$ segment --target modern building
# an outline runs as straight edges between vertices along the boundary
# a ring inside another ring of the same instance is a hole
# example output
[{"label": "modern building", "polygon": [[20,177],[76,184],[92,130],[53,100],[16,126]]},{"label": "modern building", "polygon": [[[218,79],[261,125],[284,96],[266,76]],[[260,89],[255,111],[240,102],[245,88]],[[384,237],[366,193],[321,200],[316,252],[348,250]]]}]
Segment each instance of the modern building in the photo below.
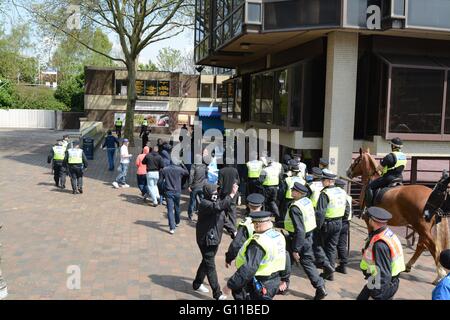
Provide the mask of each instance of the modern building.
[{"label": "modern building", "polygon": [[223,102],[222,113],[226,128],[275,128],[280,130],[281,148],[299,150],[307,157],[313,157],[315,162],[322,155],[330,158],[331,168],[343,175],[354,153],[361,147],[369,147],[372,153],[382,155],[390,151],[388,141],[396,135],[405,141],[405,152],[411,155],[450,156],[450,95],[448,84],[450,65],[450,1],[427,0],[196,0],[195,56],[196,64],[235,68],[237,76],[224,83],[230,87]]},{"label": "modern building", "polygon": [[[221,82],[230,77],[225,75],[216,76],[196,75],[186,75],[179,73],[142,71],[138,71],[136,83],[137,99],[135,109],[135,125],[137,131],[145,117],[154,133],[169,133],[185,124],[188,126],[193,125],[196,118],[202,116],[205,125],[223,127],[223,122],[214,124],[216,115],[221,122],[217,104],[221,103],[221,98],[217,98],[217,93],[221,86]],[[127,103],[127,93],[128,75],[126,69],[120,68],[85,67],[85,113],[88,121],[102,121],[105,127],[112,128],[116,118],[125,119]],[[207,124],[212,120],[213,124]],[[216,109],[215,113],[211,112]]]}]

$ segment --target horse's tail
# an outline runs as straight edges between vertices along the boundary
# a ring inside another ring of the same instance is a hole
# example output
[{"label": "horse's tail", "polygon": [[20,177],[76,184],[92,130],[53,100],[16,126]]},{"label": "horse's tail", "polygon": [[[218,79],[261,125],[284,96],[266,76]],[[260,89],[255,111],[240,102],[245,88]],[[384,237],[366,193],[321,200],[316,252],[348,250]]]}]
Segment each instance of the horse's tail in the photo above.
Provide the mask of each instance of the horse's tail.
[{"label": "horse's tail", "polygon": [[439,255],[441,251],[445,250],[450,248],[450,240],[449,227],[448,218],[446,217],[442,217],[440,222],[436,224],[434,219],[434,222],[436,227],[435,234],[436,254]]}]

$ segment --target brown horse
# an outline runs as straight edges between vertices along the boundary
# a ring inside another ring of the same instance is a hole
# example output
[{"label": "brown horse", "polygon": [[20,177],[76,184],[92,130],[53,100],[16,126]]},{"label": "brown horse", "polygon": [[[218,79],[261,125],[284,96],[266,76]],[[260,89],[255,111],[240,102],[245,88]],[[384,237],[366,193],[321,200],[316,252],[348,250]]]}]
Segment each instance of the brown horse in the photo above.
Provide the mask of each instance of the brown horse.
[{"label": "brown horse", "polygon": [[[432,190],[424,185],[406,185],[393,188],[385,193],[381,201],[377,206],[381,207],[388,211],[392,214],[392,218],[388,224],[392,226],[404,226],[411,225],[414,231],[419,234],[419,240],[414,254],[406,266],[406,272],[410,272],[412,267],[424,250],[428,249],[435,260],[438,277],[433,283],[437,283],[442,278],[446,276],[446,272],[439,262],[439,256],[442,249],[448,247],[448,223],[445,217],[441,223],[437,224],[436,240],[432,235],[432,228],[435,224],[436,215],[429,223],[423,218],[423,211]],[[351,165],[347,171],[347,175],[350,179],[361,176],[362,177],[363,187],[360,196],[360,203],[361,209],[365,209],[365,191],[371,181],[379,177],[377,170],[378,165],[374,158],[366,151],[360,150],[360,155]],[[364,217],[367,224],[367,217]]]}]

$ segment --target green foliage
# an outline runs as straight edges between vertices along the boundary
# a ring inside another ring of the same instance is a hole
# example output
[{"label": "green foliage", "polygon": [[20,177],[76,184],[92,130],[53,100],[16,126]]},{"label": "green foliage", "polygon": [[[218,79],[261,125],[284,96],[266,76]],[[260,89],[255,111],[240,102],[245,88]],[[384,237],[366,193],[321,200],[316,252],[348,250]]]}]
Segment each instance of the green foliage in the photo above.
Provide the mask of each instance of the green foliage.
[{"label": "green foliage", "polygon": [[157,66],[150,60],[148,64],[139,64],[138,70],[141,71],[159,71]]},{"label": "green foliage", "polygon": [[54,90],[49,88],[43,87],[25,86],[21,85],[16,87],[16,89],[13,95],[14,102],[11,108],[18,109],[35,109],[56,110],[69,111],[69,107],[68,107],[63,103],[57,100],[54,96]]},{"label": "green foliage", "polygon": [[14,101],[12,96],[13,94],[13,86],[10,82],[0,78],[0,108],[9,108],[13,105]]},{"label": "green foliage", "polygon": [[160,50],[157,57],[157,66],[159,70],[163,71],[167,71],[174,72],[180,69],[183,62],[183,58],[180,50],[174,49],[169,47],[165,47]]},{"label": "green foliage", "polygon": [[79,75],[73,76],[67,79],[60,83],[55,92],[54,95],[57,100],[63,103],[73,111],[84,111],[84,73],[80,73]]}]

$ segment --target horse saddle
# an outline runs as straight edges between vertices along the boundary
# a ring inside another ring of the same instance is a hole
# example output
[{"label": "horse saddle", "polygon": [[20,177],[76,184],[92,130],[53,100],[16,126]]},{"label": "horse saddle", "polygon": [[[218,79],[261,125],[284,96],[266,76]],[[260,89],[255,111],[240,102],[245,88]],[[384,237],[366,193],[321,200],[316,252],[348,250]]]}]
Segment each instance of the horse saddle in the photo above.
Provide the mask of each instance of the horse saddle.
[{"label": "horse saddle", "polygon": [[385,187],[377,189],[374,191],[373,200],[373,205],[375,206],[381,203],[383,197],[386,192],[396,187],[402,186],[403,185],[403,181],[402,177],[398,177],[398,178],[393,179],[389,185]]},{"label": "horse saddle", "polygon": [[450,182],[450,177],[447,171],[444,170],[441,178],[435,186],[433,190],[428,199],[424,209],[424,217],[427,222],[430,222],[434,214],[440,211],[441,215],[446,216],[450,213],[450,197],[448,196],[447,189]]}]

